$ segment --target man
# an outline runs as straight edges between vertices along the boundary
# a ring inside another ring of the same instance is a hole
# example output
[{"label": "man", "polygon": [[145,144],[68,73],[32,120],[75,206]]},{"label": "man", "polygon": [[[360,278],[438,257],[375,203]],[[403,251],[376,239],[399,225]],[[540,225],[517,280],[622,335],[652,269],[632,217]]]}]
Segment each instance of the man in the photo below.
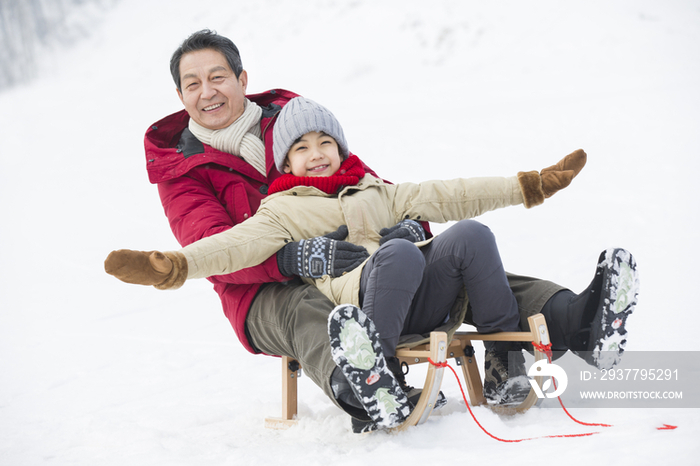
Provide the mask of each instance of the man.
[{"label": "man", "polygon": [[[147,165],[150,181],[157,184],[162,203],[174,234],[182,246],[230,228],[253,215],[266,195],[269,184],[280,176],[273,161],[272,134],[277,113],[296,94],[280,89],[246,96],[248,77],[242,66],[238,50],[229,39],[207,30],[193,34],[174,52],[170,66],[184,110],[164,118],[150,127],[145,138]],[[224,311],[242,344],[250,352],[293,357],[299,361],[307,374],[337,405],[353,416],[355,431],[366,429],[369,418],[352,394],[332,358],[327,327],[333,304],[315,288],[280,272],[279,264],[290,264],[289,258],[305,252],[308,241],[289,244],[262,264],[230,274],[209,278],[221,299]],[[522,324],[532,314],[542,312],[547,320],[555,350],[573,350],[581,354],[600,347],[611,332],[625,337],[624,324],[636,301],[636,288],[632,289],[632,301],[615,314],[606,303],[616,296],[621,269],[630,270],[625,279],[636,285],[635,265],[631,257],[623,259],[616,257],[602,258],[591,286],[579,295],[548,281],[509,275],[509,283],[517,299]],[[340,227],[337,232],[313,240],[321,246],[316,259],[335,263],[333,277],[353,269],[369,255],[363,248],[344,242],[345,235]],[[506,395],[508,375],[507,353],[513,345],[503,344],[489,347],[486,359],[486,384],[499,396]],[[387,230],[387,237],[401,237],[413,241],[418,238],[404,223]],[[313,277],[314,261],[307,259],[298,262],[293,271],[297,276]],[[396,373],[396,377],[403,386],[402,374]]]}]

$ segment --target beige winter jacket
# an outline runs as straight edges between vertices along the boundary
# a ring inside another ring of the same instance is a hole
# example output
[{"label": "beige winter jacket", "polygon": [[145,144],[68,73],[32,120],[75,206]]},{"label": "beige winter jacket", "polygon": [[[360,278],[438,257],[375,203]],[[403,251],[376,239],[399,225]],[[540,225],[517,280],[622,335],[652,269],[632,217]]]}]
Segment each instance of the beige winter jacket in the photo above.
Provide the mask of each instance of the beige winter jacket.
[{"label": "beige winter jacket", "polygon": [[[271,195],[264,199],[254,216],[226,231],[200,240],[182,249],[188,265],[188,279],[226,274],[262,263],[289,242],[321,236],[334,231],[341,225],[347,225],[349,232],[347,241],[365,247],[370,254],[379,249],[380,229],[393,226],[404,218],[441,223],[475,217],[491,210],[524,203],[517,177],[487,177],[390,185],[370,175],[365,175],[357,185],[345,187],[338,195],[329,195],[316,188],[301,186]],[[359,284],[363,266],[359,266],[351,272],[336,278],[325,276],[317,280],[307,279],[336,304],[359,304]],[[420,247],[430,240],[415,244]]]}]

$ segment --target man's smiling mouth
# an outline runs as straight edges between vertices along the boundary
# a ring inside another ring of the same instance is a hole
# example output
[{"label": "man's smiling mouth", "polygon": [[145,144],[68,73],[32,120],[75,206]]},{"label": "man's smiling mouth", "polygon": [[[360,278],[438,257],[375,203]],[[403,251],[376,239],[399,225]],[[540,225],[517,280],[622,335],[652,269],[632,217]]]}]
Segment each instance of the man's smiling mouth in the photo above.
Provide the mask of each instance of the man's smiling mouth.
[{"label": "man's smiling mouth", "polygon": [[217,103],[203,108],[202,110],[205,111],[210,111],[220,107],[223,106],[223,103]]}]

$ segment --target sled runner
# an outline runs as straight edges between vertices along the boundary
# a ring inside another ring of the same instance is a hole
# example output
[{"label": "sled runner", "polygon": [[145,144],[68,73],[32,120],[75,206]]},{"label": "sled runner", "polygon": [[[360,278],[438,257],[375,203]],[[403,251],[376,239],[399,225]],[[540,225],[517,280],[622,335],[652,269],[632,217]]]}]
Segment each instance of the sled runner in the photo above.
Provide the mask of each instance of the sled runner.
[{"label": "sled runner", "polygon": [[[515,405],[489,405],[483,395],[482,380],[471,342],[475,340],[533,342],[539,345],[549,345],[549,336],[544,316],[537,314],[528,318],[530,332],[502,332],[491,334],[480,334],[476,332],[456,332],[450,341],[446,332],[431,332],[430,342],[409,348],[399,348],[396,355],[402,363],[409,365],[429,363],[421,397],[406,421],[398,427],[392,429],[399,431],[426,421],[432,411],[439,394],[445,368],[442,364],[449,359],[455,359],[457,364],[461,366],[471,406],[487,405],[500,414],[513,414],[526,411],[537,402],[537,396],[533,388],[522,403]],[[297,379],[301,372],[301,367],[297,361],[289,357],[282,357],[282,417],[265,418],[266,428],[284,429],[297,424]],[[547,358],[545,354],[534,349],[535,361]],[[543,377],[535,377],[536,383],[542,388]]]}]

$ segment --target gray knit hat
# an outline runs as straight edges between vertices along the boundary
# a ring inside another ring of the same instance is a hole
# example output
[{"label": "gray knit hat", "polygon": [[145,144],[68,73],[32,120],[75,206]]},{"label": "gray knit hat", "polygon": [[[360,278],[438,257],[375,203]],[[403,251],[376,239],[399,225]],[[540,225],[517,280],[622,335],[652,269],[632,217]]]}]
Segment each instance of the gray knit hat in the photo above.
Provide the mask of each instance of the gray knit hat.
[{"label": "gray knit hat", "polygon": [[291,147],[297,139],[307,133],[314,131],[323,132],[334,138],[338,145],[340,154],[344,159],[348,157],[349,151],[342,127],[334,116],[329,110],[309,99],[302,97],[296,97],[288,102],[279,113],[273,132],[273,148],[275,164],[279,172],[283,172],[284,162]]}]

